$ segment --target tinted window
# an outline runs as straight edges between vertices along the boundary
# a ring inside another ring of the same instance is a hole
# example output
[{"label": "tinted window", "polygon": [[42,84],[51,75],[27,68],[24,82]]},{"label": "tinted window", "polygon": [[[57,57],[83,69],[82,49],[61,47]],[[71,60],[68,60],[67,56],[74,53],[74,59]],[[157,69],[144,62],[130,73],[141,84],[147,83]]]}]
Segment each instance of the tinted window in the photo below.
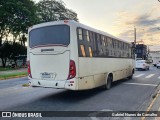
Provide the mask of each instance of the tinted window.
[{"label": "tinted window", "polygon": [[86,54],[84,45],[80,45],[81,52],[83,57],[86,57]]},{"label": "tinted window", "polygon": [[92,54],[92,49],[93,48],[89,47],[89,53],[90,57],[94,56]]},{"label": "tinted window", "polygon": [[83,40],[82,35],[82,29],[80,27],[78,30],[78,36],[79,40]]},{"label": "tinted window", "polygon": [[50,44],[56,44],[69,45],[70,41],[70,30],[69,26],[65,25],[57,25],[53,26],[48,26],[35,29],[31,30],[29,34],[30,44],[30,46],[31,48],[36,46]]},{"label": "tinted window", "polygon": [[86,30],[84,30],[84,39],[88,41],[90,41],[89,36],[89,32]]}]

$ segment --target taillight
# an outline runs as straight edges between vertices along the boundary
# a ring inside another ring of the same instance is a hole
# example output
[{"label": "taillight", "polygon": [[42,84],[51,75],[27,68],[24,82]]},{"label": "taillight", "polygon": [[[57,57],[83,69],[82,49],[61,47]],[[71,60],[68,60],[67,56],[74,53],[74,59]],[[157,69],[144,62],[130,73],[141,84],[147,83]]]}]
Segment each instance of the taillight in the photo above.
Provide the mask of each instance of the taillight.
[{"label": "taillight", "polygon": [[68,78],[68,80],[74,78],[76,75],[76,69],[75,62],[72,60],[70,60],[69,73],[67,80]]},{"label": "taillight", "polygon": [[30,61],[27,61],[28,72],[28,76],[31,78],[32,78],[30,65]]}]

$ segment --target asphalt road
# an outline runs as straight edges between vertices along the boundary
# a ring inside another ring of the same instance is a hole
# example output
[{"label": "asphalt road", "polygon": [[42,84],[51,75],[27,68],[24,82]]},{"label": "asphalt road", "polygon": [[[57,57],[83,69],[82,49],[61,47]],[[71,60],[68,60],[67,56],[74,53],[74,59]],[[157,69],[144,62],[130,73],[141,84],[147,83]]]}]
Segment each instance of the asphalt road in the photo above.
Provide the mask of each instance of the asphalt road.
[{"label": "asphalt road", "polygon": [[[8,80],[4,80],[0,81],[0,111],[106,111],[145,111],[152,100],[152,96],[153,96],[156,90],[158,84],[160,84],[160,69],[154,68],[156,67],[151,67],[149,71],[136,71],[132,80],[124,80],[114,83],[112,88],[106,91],[101,88],[91,90],[81,91],[71,91],[60,89],[44,88],[34,87],[36,88],[28,87],[22,87],[22,83],[23,84],[28,82],[27,78],[23,78]],[[44,119],[51,120],[55,119],[58,120],[71,120],[76,118],[53,117],[55,118],[46,118]],[[86,117],[84,118],[90,120],[109,119],[114,119],[112,118],[105,118]],[[124,119],[136,119],[134,118],[120,118],[116,117],[115,120]],[[19,118],[8,118],[7,119],[16,120]],[[81,117],[77,117],[76,120],[81,120]],[[92,113],[96,115],[100,113]],[[38,117],[37,120],[41,120]],[[139,119],[141,118],[136,118]]]}]

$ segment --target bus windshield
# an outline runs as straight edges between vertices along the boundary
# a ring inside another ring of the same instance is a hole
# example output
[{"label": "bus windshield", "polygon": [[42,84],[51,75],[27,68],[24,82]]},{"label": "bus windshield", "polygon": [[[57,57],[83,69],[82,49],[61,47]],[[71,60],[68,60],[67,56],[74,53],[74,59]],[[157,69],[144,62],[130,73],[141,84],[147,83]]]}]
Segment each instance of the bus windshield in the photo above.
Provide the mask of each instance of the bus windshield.
[{"label": "bus windshield", "polygon": [[29,46],[32,48],[37,46],[50,45],[58,44],[63,45],[69,45],[70,41],[70,27],[66,25],[56,25],[52,26],[47,26],[31,30],[29,34]]}]

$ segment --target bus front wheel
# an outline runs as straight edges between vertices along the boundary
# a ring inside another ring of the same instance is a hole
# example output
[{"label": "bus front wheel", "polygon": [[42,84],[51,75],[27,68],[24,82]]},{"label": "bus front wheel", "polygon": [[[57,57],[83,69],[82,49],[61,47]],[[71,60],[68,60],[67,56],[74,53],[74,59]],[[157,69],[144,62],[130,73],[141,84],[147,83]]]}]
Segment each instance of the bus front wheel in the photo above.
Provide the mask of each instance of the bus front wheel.
[{"label": "bus front wheel", "polygon": [[108,75],[107,79],[106,80],[105,89],[108,90],[111,88],[113,79],[112,75]]}]

